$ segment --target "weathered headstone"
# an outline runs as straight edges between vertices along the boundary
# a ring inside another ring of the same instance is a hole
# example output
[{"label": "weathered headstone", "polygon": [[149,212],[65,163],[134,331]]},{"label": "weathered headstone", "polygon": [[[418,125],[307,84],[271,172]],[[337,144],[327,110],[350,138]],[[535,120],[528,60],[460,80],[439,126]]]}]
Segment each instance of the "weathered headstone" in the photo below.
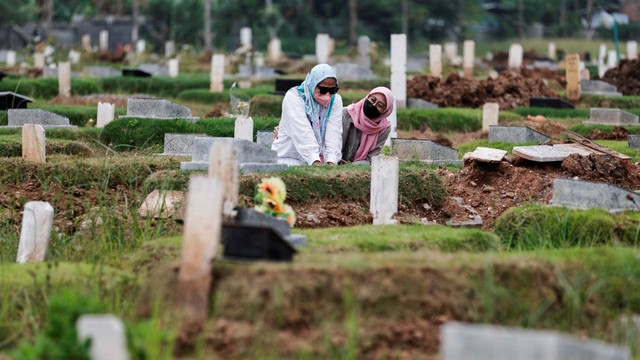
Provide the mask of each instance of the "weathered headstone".
[{"label": "weathered headstone", "polygon": [[330,46],[329,42],[330,38],[328,34],[323,34],[321,33],[316,35],[315,43],[316,55],[317,63],[327,63],[329,60],[329,55],[330,51],[329,46]]},{"label": "weathered headstone", "polygon": [[631,148],[640,148],[640,135],[637,135],[631,134],[629,135],[628,136],[628,147]]},{"label": "weathered headstone", "polygon": [[223,91],[223,87],[225,59],[225,54],[213,54],[211,61],[210,88],[210,92],[215,93]]},{"label": "weathered headstone", "polygon": [[616,86],[610,84],[606,82],[599,80],[580,80],[580,88],[582,94],[591,95],[597,95],[609,97],[618,97],[623,95],[618,92]]},{"label": "weathered headstone", "polygon": [[617,54],[616,50],[610,50],[608,51],[607,60],[607,67],[609,68],[613,68],[617,66],[618,65],[618,61]]},{"label": "weathered headstone", "polygon": [[164,138],[164,142],[163,153],[158,155],[173,156],[191,156],[192,152],[194,139],[197,137],[206,137],[206,134],[177,133],[165,133]]},{"label": "weathered headstone", "polygon": [[586,121],[583,121],[583,124],[588,125],[594,125],[598,124],[605,125],[614,125],[618,126],[631,125],[639,125],[639,119],[638,115],[623,111],[619,109],[601,108],[590,108],[590,120]]},{"label": "weathered headstone", "polygon": [[50,237],[53,222],[54,210],[52,206],[47,202],[39,201],[30,201],[25,204],[21,229],[17,258],[17,263],[34,262],[40,262],[44,261]]},{"label": "weathered headstone", "polygon": [[611,212],[617,212],[627,210],[640,210],[640,195],[608,183],[594,182],[579,180],[565,179],[555,178],[553,184],[553,194],[551,204],[567,207],[586,209],[591,208],[603,208]]},{"label": "weathered headstone", "polygon": [[523,63],[523,48],[521,44],[512,44],[509,49],[508,64],[508,68],[517,70],[521,68]]},{"label": "weathered headstone", "polygon": [[242,27],[240,30],[240,43],[242,48],[247,49],[252,49],[252,29],[249,27]]},{"label": "weathered headstone", "polygon": [[87,34],[84,34],[82,37],[81,41],[82,43],[82,47],[85,51],[89,52],[92,50],[91,41],[91,35]]},{"label": "weathered headstone", "polygon": [[517,146],[512,149],[512,154],[525,159],[537,162],[558,162],[562,161],[574,152],[555,146],[537,145],[535,146]]},{"label": "weathered headstone", "polygon": [[223,215],[227,218],[233,217],[235,212],[234,210],[238,203],[239,191],[239,165],[237,152],[235,147],[231,145],[228,141],[217,141],[212,144],[209,153],[209,166],[208,173],[209,177],[216,178],[222,180],[224,185],[223,194]]},{"label": "weathered headstone", "polygon": [[631,360],[631,352],[627,349],[594,340],[585,341],[571,336],[552,331],[533,330],[474,324],[448,323],[442,327],[441,334],[442,343],[441,348],[441,360],[448,360],[542,360]]},{"label": "weathered headstone", "polygon": [[22,126],[22,157],[24,160],[38,163],[46,163],[46,143],[45,130],[42,126],[35,124],[26,124]]},{"label": "weathered headstone", "polygon": [[16,51],[12,50],[8,50],[6,54],[6,65],[11,67],[16,65],[17,60],[17,56]]},{"label": "weathered headstone", "polygon": [[43,69],[45,66],[45,58],[44,54],[40,52],[36,52],[35,54],[34,52],[34,67],[38,69]]},{"label": "weathered headstone", "polygon": [[257,144],[262,145],[270,149],[274,140],[274,131],[270,130],[259,130],[257,131],[256,142]]},{"label": "weathered headstone", "polygon": [[176,51],[175,46],[175,42],[170,40],[165,42],[165,58],[170,58],[174,55]]},{"label": "weathered headstone", "polygon": [[499,113],[499,103],[487,103],[483,105],[482,132],[488,132],[491,125],[498,125]]},{"label": "weathered headstone", "polygon": [[39,109],[8,109],[8,128],[14,127],[22,127],[27,124],[35,124],[40,125],[45,129],[59,129],[61,128],[74,129],[78,128],[69,124],[69,119],[67,118],[51,112]]},{"label": "weathered headstone", "polygon": [[97,115],[96,128],[103,128],[114,119],[115,115],[115,104],[99,102],[97,109]]},{"label": "weathered headstone", "polygon": [[68,62],[62,62],[58,64],[58,89],[60,97],[71,97],[71,64]]},{"label": "weathered headstone", "polygon": [[579,68],[580,58],[578,54],[568,54],[565,59],[566,63],[566,77],[567,83],[566,88],[567,98],[572,101],[576,101],[580,99],[581,94]]},{"label": "weathered headstone", "polygon": [[549,42],[548,45],[548,58],[554,61],[557,59],[556,49],[556,45],[555,42]]},{"label": "weathered headstone", "polygon": [[370,212],[373,216],[373,224],[377,225],[396,224],[397,222],[393,217],[397,211],[398,205],[399,166],[399,159],[395,157],[375,156],[372,160],[371,176],[370,205]]},{"label": "weathered headstone", "polygon": [[234,138],[239,139],[244,139],[253,142],[253,121],[251,117],[242,116],[237,116],[234,125]]},{"label": "weathered headstone", "polygon": [[209,163],[209,151],[213,143],[217,141],[227,141],[228,146],[234,146],[237,152],[240,169],[243,173],[279,171],[287,169],[287,165],[277,163],[277,152],[247,140],[242,139],[199,137],[193,139],[192,154],[192,162],[181,162],[180,167],[181,170],[204,170],[208,169]]},{"label": "weathered headstone", "polygon": [[149,193],[138,209],[138,215],[142,217],[155,218],[164,218],[183,219],[183,216],[186,199],[185,198],[185,193],[181,191],[161,190],[156,189]]},{"label": "weathered headstone", "polygon": [[370,52],[370,38],[367,36],[358,36],[358,64],[368,69],[371,67]]},{"label": "weathered headstone", "polygon": [[463,157],[463,161],[468,159],[488,163],[496,163],[501,162],[504,157],[508,152],[504,150],[482,147],[478,147],[472,152],[466,153]]},{"label": "weathered headstone", "polygon": [[122,76],[126,76],[125,73],[126,68],[124,68],[120,71],[112,67],[108,66],[85,66],[82,72],[83,75],[87,77],[96,77],[101,78]]},{"label": "weathered headstone", "polygon": [[420,161],[429,164],[460,164],[461,162],[458,157],[458,150],[440,144],[429,140],[407,139],[393,138],[395,139],[391,139],[391,155],[405,161]]},{"label": "weathered headstone", "polygon": [[406,75],[407,53],[407,38],[406,34],[391,34],[391,90],[396,101],[397,108],[403,109],[406,108]]},{"label": "weathered headstone", "polygon": [[464,73],[466,78],[473,78],[473,73],[475,57],[475,42],[472,40],[465,40],[463,44],[463,65]]},{"label": "weathered headstone", "polygon": [[504,142],[516,144],[530,142],[536,142],[541,143],[549,140],[549,137],[537,131],[526,126],[511,126],[491,125],[489,128],[489,142]]},{"label": "weathered headstone", "polygon": [[120,118],[143,118],[166,119],[185,119],[192,122],[198,121],[200,118],[193,117],[190,108],[176,104],[164,99],[131,98],[127,99],[127,114],[124,116],[120,116]]},{"label": "weathered headstone", "polygon": [[91,360],[126,360],[129,358],[127,349],[126,334],[124,326],[120,319],[113,315],[83,315],[79,317],[76,324],[79,340],[84,341],[91,338],[90,353]]},{"label": "weathered headstone", "polygon": [[280,61],[282,57],[282,53],[281,40],[278,38],[273,38],[269,41],[268,48],[268,52],[267,56],[269,61],[274,62],[278,62]]},{"label": "weathered headstone", "polygon": [[108,51],[109,49],[109,32],[106,30],[101,30],[99,34],[99,50],[102,51]]},{"label": "weathered headstone", "polygon": [[438,44],[431,44],[429,47],[429,60],[430,70],[431,76],[438,77],[442,77],[442,46]]},{"label": "weathered headstone", "polygon": [[177,58],[173,58],[168,61],[169,76],[173,78],[174,78],[178,77],[179,73],[179,61]]},{"label": "weathered headstone", "polygon": [[637,41],[628,41],[627,44],[627,59],[630,60],[634,60],[638,59],[638,48]]}]

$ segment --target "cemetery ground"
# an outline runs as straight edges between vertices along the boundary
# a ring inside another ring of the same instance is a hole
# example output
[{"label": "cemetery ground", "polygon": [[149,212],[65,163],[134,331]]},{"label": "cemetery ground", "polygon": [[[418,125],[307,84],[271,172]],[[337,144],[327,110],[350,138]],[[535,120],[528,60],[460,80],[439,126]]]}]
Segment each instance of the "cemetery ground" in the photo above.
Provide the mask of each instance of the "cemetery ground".
[{"label": "cemetery ground", "polygon": [[[307,236],[307,244],[290,263],[251,263],[215,261],[209,318],[200,334],[186,337],[176,318],[176,286],[183,231],[181,215],[149,217],[137,213],[145,197],[154,190],[186,191],[190,172],[179,171],[183,157],[160,157],[164,132],[190,132],[233,137],[233,119],[206,116],[217,104],[228,102],[228,93],[210,95],[206,79],[202,90],[180,89],[179,78],[169,94],[160,95],[192,109],[201,122],[167,121],[160,125],[152,119],[117,119],[103,129],[91,128],[97,100],[121,101],[133,94],[154,94],[154,80],[138,81],[134,91],[121,88],[105,96],[88,92],[65,99],[41,95],[45,89],[31,84],[36,107],[66,114],[79,130],[47,130],[47,161],[42,165],[21,160],[20,130],[0,129],[0,326],[0,359],[38,358],[42,354],[81,354],[74,323],[81,313],[113,313],[125,322],[131,358],[284,358],[416,358],[439,359],[441,326],[450,321],[485,323],[568,332],[582,338],[595,338],[632,347],[636,358],[640,353],[636,330],[623,321],[624,316],[640,313],[640,269],[637,265],[640,215],[632,211],[612,213],[599,209],[582,210],[548,206],[554,178],[575,178],[614,184],[632,190],[640,190],[639,150],[628,147],[625,133],[640,134],[640,127],[589,126],[580,124],[589,118],[589,106],[616,107],[640,114],[639,97],[606,98],[585,95],[574,110],[558,110],[518,107],[500,112],[499,124],[527,125],[550,136],[552,144],[566,141],[565,130],[600,139],[595,141],[632,158],[627,162],[606,156],[573,156],[554,164],[536,164],[512,155],[514,144],[489,141],[481,130],[482,109],[449,108],[398,111],[399,137],[437,139],[459,149],[459,158],[479,146],[508,150],[507,158],[495,165],[466,161],[460,166],[435,166],[413,161],[401,163],[399,183],[399,225],[373,226],[369,208],[370,167],[358,166],[296,168],[276,173],[287,184],[287,203],[293,206],[299,219],[294,230]],[[48,201],[55,209],[52,235],[45,263],[15,264],[24,204],[32,200]],[[252,88],[254,130],[271,130],[278,120],[280,97],[269,94],[269,85]],[[256,184],[268,174],[245,174],[240,179],[240,205],[252,207]],[[370,83],[345,86],[345,103],[362,98]],[[456,226],[477,216],[483,220],[473,228]],[[115,112],[124,115],[123,104]]]}]

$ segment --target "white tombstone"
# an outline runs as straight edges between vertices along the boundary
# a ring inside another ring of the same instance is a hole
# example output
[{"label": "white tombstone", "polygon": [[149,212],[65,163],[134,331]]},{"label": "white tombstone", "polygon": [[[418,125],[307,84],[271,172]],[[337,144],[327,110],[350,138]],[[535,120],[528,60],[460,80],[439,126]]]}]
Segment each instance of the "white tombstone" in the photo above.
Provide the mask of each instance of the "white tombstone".
[{"label": "white tombstone", "polygon": [[89,52],[92,50],[91,45],[91,36],[88,34],[84,34],[82,37],[82,47],[85,51]]},{"label": "white tombstone", "polygon": [[76,325],[79,340],[84,341],[91,338],[90,353],[91,360],[126,360],[129,358],[127,348],[125,328],[120,319],[113,315],[108,314],[104,315],[93,315],[83,315],[78,318]]},{"label": "white tombstone", "polygon": [[169,76],[173,78],[174,78],[178,77],[179,73],[179,62],[178,58],[173,58],[168,61],[168,68]]},{"label": "white tombstone", "polygon": [[45,66],[45,58],[44,54],[40,52],[36,52],[35,54],[34,52],[34,64],[35,68],[39,69],[43,69]]},{"label": "white tombstone", "polygon": [[498,125],[499,113],[499,103],[487,103],[483,105],[482,132],[488,132],[491,125]]},{"label": "white tombstone", "polygon": [[240,43],[242,48],[247,49],[251,49],[252,47],[252,29],[249,27],[242,27],[240,30]]},{"label": "white tombstone", "polygon": [[173,55],[176,51],[175,46],[175,42],[170,40],[165,42],[165,58],[169,58],[173,56]]},{"label": "white tombstone", "polygon": [[586,67],[586,64],[583,62],[585,61],[580,61],[579,66],[579,79],[582,80],[590,80],[590,75],[589,71]]},{"label": "white tombstone", "polygon": [[377,225],[396,224],[397,222],[393,217],[397,211],[398,207],[399,164],[399,159],[396,157],[376,156],[372,158],[371,176],[370,207],[370,212],[373,216],[373,224]]},{"label": "white tombstone", "polygon": [[26,161],[41,163],[46,163],[46,143],[45,130],[41,125],[35,124],[26,124],[22,126],[22,158]]},{"label": "white tombstone", "polygon": [[523,48],[521,44],[512,44],[509,49],[508,66],[509,69],[519,69],[522,67],[523,59]]},{"label": "white tombstone", "polygon": [[466,78],[472,78],[473,74],[474,63],[475,57],[475,42],[472,40],[465,40],[463,44],[463,67]]},{"label": "white tombstone", "polygon": [[77,64],[80,62],[81,54],[81,53],[75,50],[70,50],[69,53],[68,57],[71,64]]},{"label": "white tombstone", "polygon": [[44,52],[45,57],[47,57],[53,55],[55,52],[55,47],[54,47],[51,45],[46,45],[43,52]]},{"label": "white tombstone", "polygon": [[407,53],[407,39],[406,34],[391,34],[391,90],[396,100],[397,107],[402,108],[406,108],[406,75]]},{"label": "white tombstone", "polygon": [[253,121],[251,117],[246,116],[238,115],[235,121],[234,134],[234,138],[239,139],[244,139],[253,142]]},{"label": "white tombstone", "polygon": [[367,36],[358,36],[358,64],[366,68],[371,68],[370,51],[370,38]]},{"label": "white tombstone", "polygon": [[58,65],[58,88],[60,97],[71,97],[71,66],[70,62],[59,62]]},{"label": "white tombstone", "polygon": [[637,41],[628,41],[627,44],[627,59],[630,60],[634,60],[638,59],[638,50]]},{"label": "white tombstone", "polygon": [[610,50],[609,52],[608,50],[607,62],[607,66],[608,68],[612,68],[616,67],[618,62],[617,59],[617,54],[616,50]]},{"label": "white tombstone", "polygon": [[555,42],[549,42],[548,45],[548,58],[554,61],[557,59],[557,55],[556,46]]},{"label": "white tombstone", "polygon": [[445,58],[449,63],[453,63],[455,58],[457,58],[458,48],[458,47],[457,43],[453,42],[448,42],[444,44],[444,52]]},{"label": "white tombstone", "polygon": [[97,117],[96,128],[103,128],[114,119],[115,115],[115,104],[99,102],[97,109]]},{"label": "white tombstone", "polygon": [[16,51],[12,50],[8,50],[6,54],[6,65],[9,66],[15,66],[17,61],[16,58]]},{"label": "white tombstone", "polygon": [[257,67],[264,67],[265,65],[265,59],[263,54],[261,53],[263,52],[255,52],[254,59],[254,65]]},{"label": "white tombstone", "polygon": [[239,162],[236,148],[227,141],[215,141],[210,148],[209,153],[209,164],[208,173],[209,177],[220,179],[224,182],[224,187],[223,213],[225,217],[230,218],[235,216],[235,208],[238,204],[239,192]]},{"label": "white tombstone", "polygon": [[224,182],[216,178],[193,175],[190,177],[184,221],[182,256],[179,274],[179,281],[187,282],[209,277],[211,273],[211,263],[216,258],[221,236]]},{"label": "white tombstone", "polygon": [[607,48],[605,44],[601,43],[599,47],[598,60],[598,74],[600,78],[602,78],[608,69],[605,62],[607,54]]},{"label": "white tombstone", "polygon": [[272,62],[279,62],[282,57],[282,55],[281,42],[279,38],[275,38],[271,39],[268,45],[268,60]]},{"label": "white tombstone", "polygon": [[431,76],[438,77],[442,77],[442,46],[438,44],[431,44],[429,47],[429,56],[430,70]]},{"label": "white tombstone", "polygon": [[146,41],[141,39],[136,41],[136,53],[139,54],[144,54],[146,50]]},{"label": "white tombstone", "polygon": [[330,46],[329,42],[330,38],[328,34],[317,34],[315,42],[316,46],[316,57],[317,63],[327,63],[329,60]]},{"label": "white tombstone", "polygon": [[224,68],[225,64],[225,54],[213,54],[211,61],[210,88],[210,92],[214,93],[223,91]]},{"label": "white tombstone", "polygon": [[17,259],[17,263],[34,262],[40,262],[44,261],[50,237],[51,228],[53,223],[54,209],[49,203],[41,201],[30,201],[25,204],[21,229]]},{"label": "white tombstone", "polygon": [[109,32],[106,30],[101,30],[99,34],[99,50],[102,51],[108,51],[109,49]]}]

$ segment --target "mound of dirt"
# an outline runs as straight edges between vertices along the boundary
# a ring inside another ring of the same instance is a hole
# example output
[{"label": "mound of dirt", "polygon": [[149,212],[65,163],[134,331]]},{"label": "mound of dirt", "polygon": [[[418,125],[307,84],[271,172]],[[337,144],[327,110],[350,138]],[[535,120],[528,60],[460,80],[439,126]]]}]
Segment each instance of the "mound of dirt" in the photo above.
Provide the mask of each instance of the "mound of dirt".
[{"label": "mound of dirt", "polygon": [[640,95],[640,60],[621,60],[621,61],[618,67],[608,70],[605,74],[602,80],[607,82],[616,86],[618,91],[625,95]]},{"label": "mound of dirt", "polygon": [[592,131],[588,138],[592,140],[627,140],[629,133],[627,129],[623,127],[615,126],[613,132],[604,132],[598,129]]},{"label": "mound of dirt", "polygon": [[583,180],[587,180],[601,182],[605,182],[620,186],[631,190],[640,189],[640,175],[638,167],[629,161],[621,161],[607,155],[601,154],[591,154],[587,156],[582,156],[574,154],[565,159],[562,163],[562,168],[570,176],[574,177],[576,176]]},{"label": "mound of dirt", "polygon": [[527,106],[530,97],[557,97],[555,93],[550,91],[542,79],[538,77],[529,78],[510,72],[504,72],[496,79],[488,78],[483,80],[465,79],[454,73],[450,74],[444,82],[436,77],[426,76],[417,76],[407,82],[407,96],[413,98],[420,98],[445,107],[464,107],[477,108],[488,102],[497,102],[501,110],[511,109],[516,107]]}]

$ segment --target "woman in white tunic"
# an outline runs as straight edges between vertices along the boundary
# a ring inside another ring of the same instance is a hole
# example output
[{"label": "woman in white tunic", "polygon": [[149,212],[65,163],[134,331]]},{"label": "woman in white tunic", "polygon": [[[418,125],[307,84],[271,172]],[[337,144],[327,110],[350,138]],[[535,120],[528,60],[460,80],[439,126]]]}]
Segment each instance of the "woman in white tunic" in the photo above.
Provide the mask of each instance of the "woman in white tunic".
[{"label": "woman in white tunic", "polygon": [[289,90],[283,99],[281,119],[277,129],[277,136],[272,145],[272,149],[278,153],[278,162],[290,165],[320,165],[324,164],[335,165],[341,159],[342,141],[342,97],[337,93],[339,89],[335,70],[329,64],[318,64],[310,71],[302,84]]}]

